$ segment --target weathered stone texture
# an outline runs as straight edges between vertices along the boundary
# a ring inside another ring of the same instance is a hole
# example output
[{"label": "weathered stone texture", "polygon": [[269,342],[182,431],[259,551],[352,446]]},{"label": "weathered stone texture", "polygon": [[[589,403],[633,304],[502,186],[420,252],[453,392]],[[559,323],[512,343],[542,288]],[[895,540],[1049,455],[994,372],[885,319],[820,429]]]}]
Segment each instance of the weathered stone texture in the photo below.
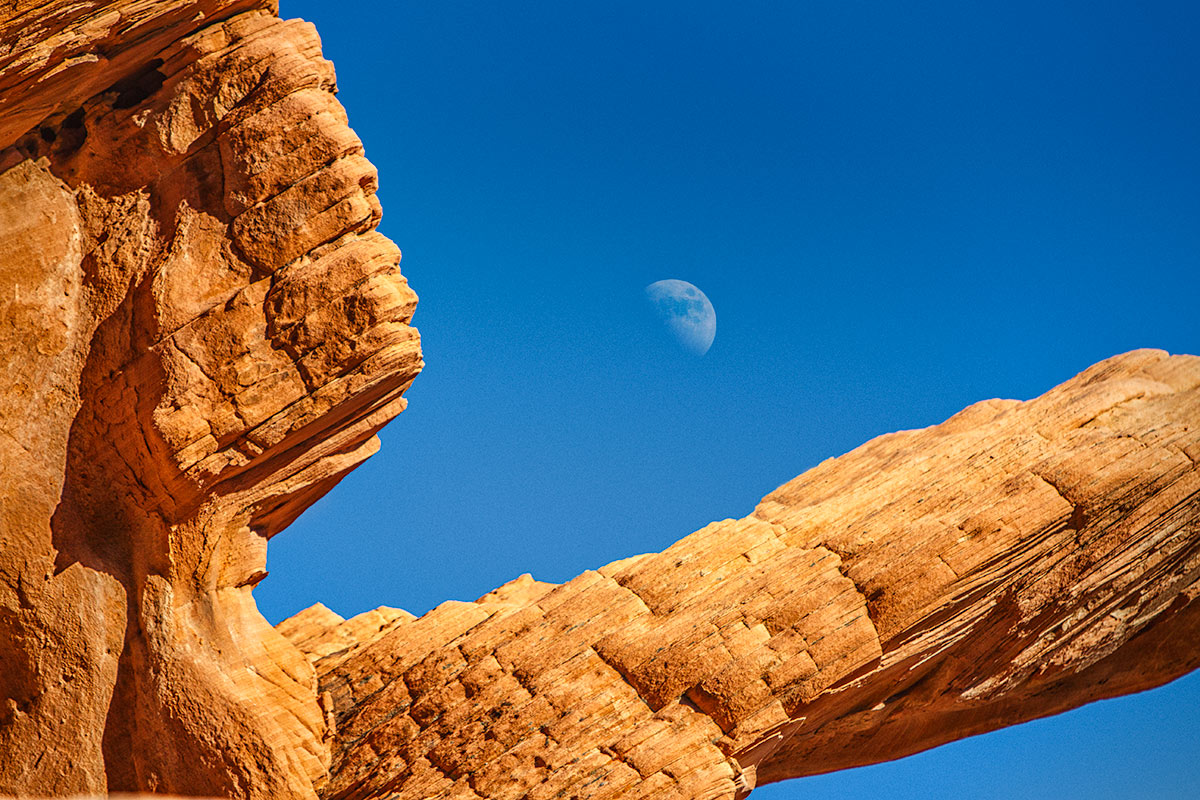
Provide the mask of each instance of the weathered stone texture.
[{"label": "weathered stone texture", "polygon": [[378,447],[374,433],[404,407],[401,395],[422,365],[416,331],[408,326],[416,300],[398,271],[399,251],[373,229],[380,218],[375,175],[334,96],[334,76],[310,24],[277,19],[272,2],[17,2],[0,9],[0,365],[9,381],[0,396],[0,714],[0,791],[51,793],[133,789],[243,796],[310,796],[329,759],[324,720],[308,660],[259,616],[249,592],[264,573],[266,541]]},{"label": "weathered stone texture", "polygon": [[[1029,403],[985,400],[935,427],[886,435],[811,470],[767,496],[750,517],[713,523],[661,553],[625,559],[556,587],[522,578],[473,604],[447,603],[419,619],[366,615],[356,624],[314,608],[281,625],[313,657],[335,728],[331,775],[319,788],[328,798],[734,798],[762,783],[896,758],[948,741],[1166,682],[1200,665],[1200,468],[1200,358],[1140,350],[1102,363]],[[347,646],[347,626],[361,624],[358,642]]]},{"label": "weathered stone texture", "polygon": [[334,96],[334,75],[309,24],[280,20],[267,0],[18,0],[0,6],[0,369],[6,377],[0,402],[0,792],[56,796],[126,790],[238,797],[413,798],[739,798],[761,783],[903,756],[942,742],[1165,682],[1200,665],[1200,358],[1140,350],[1099,364],[1035,401],[985,401],[930,429],[887,435],[813,469],[767,496],[750,517],[714,523],[665,551],[621,560],[556,587],[523,576],[473,603],[447,602],[420,618],[389,608],[345,620],[319,605],[272,629],[255,610],[251,590],[264,576],[266,542],[379,446],[374,433],[405,406],[402,395],[421,367],[412,293],[398,270],[399,250],[377,232],[376,177]]}]

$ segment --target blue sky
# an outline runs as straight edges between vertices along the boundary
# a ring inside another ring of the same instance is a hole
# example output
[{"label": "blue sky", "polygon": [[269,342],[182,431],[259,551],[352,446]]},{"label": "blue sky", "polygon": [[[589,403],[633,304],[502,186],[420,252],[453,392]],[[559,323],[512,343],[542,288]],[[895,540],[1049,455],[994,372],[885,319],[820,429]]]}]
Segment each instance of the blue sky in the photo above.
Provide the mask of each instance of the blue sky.
[{"label": "blue sky", "polygon": [[[473,599],[525,571],[551,582],[638,552],[658,550],[714,519],[745,516],[762,495],[805,469],[883,432],[934,424],[980,398],[1035,396],[1099,359],[1139,346],[1200,353],[1200,4],[857,2],[408,2],[359,5],[283,0],[280,13],[315,21],[338,72],[340,97],[381,176],[382,230],[404,250],[403,270],[422,299],[414,322],[422,332],[427,367],[409,392],[410,408],[382,433],[383,450],[273,541],[257,602],[273,623],[319,600],[346,616],[386,603],[420,614],[446,599]],[[1194,676],[1164,689],[956,744],[890,765],[763,788],[755,798],[919,797],[1192,798],[1200,795],[1200,722],[1200,679]],[[704,290],[717,310],[717,338],[703,359],[678,348],[647,312],[642,287],[666,277],[687,280]]]}]

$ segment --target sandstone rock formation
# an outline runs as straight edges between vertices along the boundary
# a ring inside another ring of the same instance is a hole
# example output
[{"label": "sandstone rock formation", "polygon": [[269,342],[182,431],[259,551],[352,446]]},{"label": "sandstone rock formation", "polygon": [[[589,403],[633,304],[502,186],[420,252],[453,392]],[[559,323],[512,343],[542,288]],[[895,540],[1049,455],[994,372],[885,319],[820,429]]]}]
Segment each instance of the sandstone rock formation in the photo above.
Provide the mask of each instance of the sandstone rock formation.
[{"label": "sandstone rock formation", "polygon": [[334,96],[334,76],[310,24],[279,20],[271,3],[246,0],[128,0],[106,3],[20,0],[0,8],[0,360],[7,380],[0,401],[0,754],[0,791],[47,793],[132,789],[239,796],[312,796],[312,782],[326,772],[327,748],[310,665],[256,611],[250,590],[263,575],[266,541],[377,447],[375,432],[404,406],[401,395],[422,365],[416,331],[407,325],[416,300],[398,271],[399,251],[373,230],[379,218],[375,175]]},{"label": "sandstone rock formation", "polygon": [[634,556],[554,587],[525,576],[472,603],[446,603],[420,618],[390,608],[345,621],[319,605],[271,629],[256,611],[251,590],[263,576],[266,541],[378,447],[374,433],[403,408],[402,394],[422,366],[411,293],[398,271],[399,251],[376,232],[375,176],[333,95],[334,77],[310,25],[280,20],[264,0],[18,0],[0,9],[0,352],[6,377],[0,405],[0,793],[47,795],[129,790],[236,797],[413,798],[742,798],[757,784],[898,757],[943,742],[1168,681],[1200,665],[1200,358],[1140,350],[1102,363],[1036,400],[980,402],[937,427],[883,436],[778,488],[747,518],[714,523],[659,554]]},{"label": "sandstone rock formation", "polygon": [[1200,358],[1142,350],[1103,362],[1032,402],[985,400],[933,428],[886,435],[815,468],[773,492],[745,519],[716,522],[660,553],[625,559],[556,587],[523,577],[472,604],[448,602],[419,619],[382,611],[344,622],[317,606],[279,626],[315,662],[334,741],[330,776],[318,785],[327,798],[742,798],[753,785],[897,758],[948,741],[1163,683],[1200,665],[1200,408]]}]

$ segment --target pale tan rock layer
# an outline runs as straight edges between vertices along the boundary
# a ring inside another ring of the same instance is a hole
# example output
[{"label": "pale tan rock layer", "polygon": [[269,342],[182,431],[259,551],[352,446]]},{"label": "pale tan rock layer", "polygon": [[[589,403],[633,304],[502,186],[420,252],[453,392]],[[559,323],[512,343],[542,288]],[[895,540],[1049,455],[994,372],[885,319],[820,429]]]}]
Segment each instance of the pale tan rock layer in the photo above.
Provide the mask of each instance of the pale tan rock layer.
[{"label": "pale tan rock layer", "polygon": [[407,325],[417,299],[398,272],[399,251],[373,230],[380,217],[375,175],[334,96],[334,76],[310,24],[277,19],[273,3],[247,0],[122,0],[105,3],[20,0],[0,9],[0,368],[6,377],[0,408],[0,792],[51,794],[126,789],[251,797],[308,797],[329,763],[325,724],[309,662],[256,612],[250,589],[264,574],[266,541],[378,447],[375,432],[404,407],[401,395],[422,365],[416,331]]},{"label": "pale tan rock layer", "polygon": [[332,767],[319,792],[332,800],[359,798],[734,798],[763,783],[897,758],[944,742],[1166,682],[1200,665],[1200,403],[1200,358],[1141,350],[1103,362],[1034,401],[982,401],[934,428],[889,434],[818,466],[767,496],[750,517],[713,523],[662,552],[619,561],[557,587],[523,577],[474,603],[447,602],[417,620],[385,609],[346,622],[319,605],[278,626],[315,662],[334,741]]},{"label": "pale tan rock layer", "polygon": [[256,611],[250,591],[264,575],[266,541],[378,447],[374,433],[404,407],[401,396],[422,365],[410,291],[398,271],[399,251],[376,232],[375,174],[333,96],[334,76],[310,25],[279,20],[266,0],[16,0],[0,7],[0,361],[7,379],[0,402],[0,793],[55,796],[121,790],[235,797],[418,798],[742,798],[755,784],[901,756],[941,742],[1168,681],[1198,665],[1200,565],[1200,359],[1141,350],[1100,364],[1034,402],[981,402],[936,428],[888,435],[812,470],[768,496],[750,517],[714,523],[662,553],[625,559],[556,587],[525,576],[472,603],[446,603],[421,618],[386,608],[346,621],[319,605],[272,629]]}]

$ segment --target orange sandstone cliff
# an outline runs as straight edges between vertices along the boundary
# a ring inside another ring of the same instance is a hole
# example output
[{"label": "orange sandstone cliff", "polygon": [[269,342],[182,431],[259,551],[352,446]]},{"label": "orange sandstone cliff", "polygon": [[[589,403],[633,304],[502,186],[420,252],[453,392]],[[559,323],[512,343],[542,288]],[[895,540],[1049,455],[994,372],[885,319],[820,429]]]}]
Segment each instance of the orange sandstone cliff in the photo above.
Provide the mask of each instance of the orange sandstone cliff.
[{"label": "orange sandstone cliff", "polygon": [[1142,350],[1107,360],[1031,402],[985,401],[930,429],[885,435],[776,489],[746,518],[714,523],[659,554],[634,556],[555,587],[524,576],[472,603],[447,602],[420,618],[386,608],[345,621],[318,605],[273,628],[257,613],[251,592],[264,571],[266,542],[379,446],[374,434],[403,408],[402,394],[422,367],[411,293],[398,269],[399,251],[377,232],[376,177],[334,96],[334,76],[308,23],[281,20],[263,0],[18,0],[0,7],[0,351],[6,378],[0,398],[0,793],[37,796],[132,791],[256,798],[741,798],[763,783],[890,759],[959,738],[1163,683],[1200,665],[1200,358]]},{"label": "orange sandstone cliff", "polygon": [[19,0],[0,7],[0,370],[6,378],[0,408],[0,791],[49,794],[126,789],[269,797],[313,797],[312,784],[327,772],[328,748],[311,665],[258,615],[250,592],[264,569],[266,541],[378,447],[374,433],[404,407],[401,395],[422,366],[417,335],[407,324],[416,300],[398,271],[399,250],[373,230],[379,218],[375,175],[334,96],[334,75],[309,24],[278,19],[272,3],[224,0],[81,2]]}]

